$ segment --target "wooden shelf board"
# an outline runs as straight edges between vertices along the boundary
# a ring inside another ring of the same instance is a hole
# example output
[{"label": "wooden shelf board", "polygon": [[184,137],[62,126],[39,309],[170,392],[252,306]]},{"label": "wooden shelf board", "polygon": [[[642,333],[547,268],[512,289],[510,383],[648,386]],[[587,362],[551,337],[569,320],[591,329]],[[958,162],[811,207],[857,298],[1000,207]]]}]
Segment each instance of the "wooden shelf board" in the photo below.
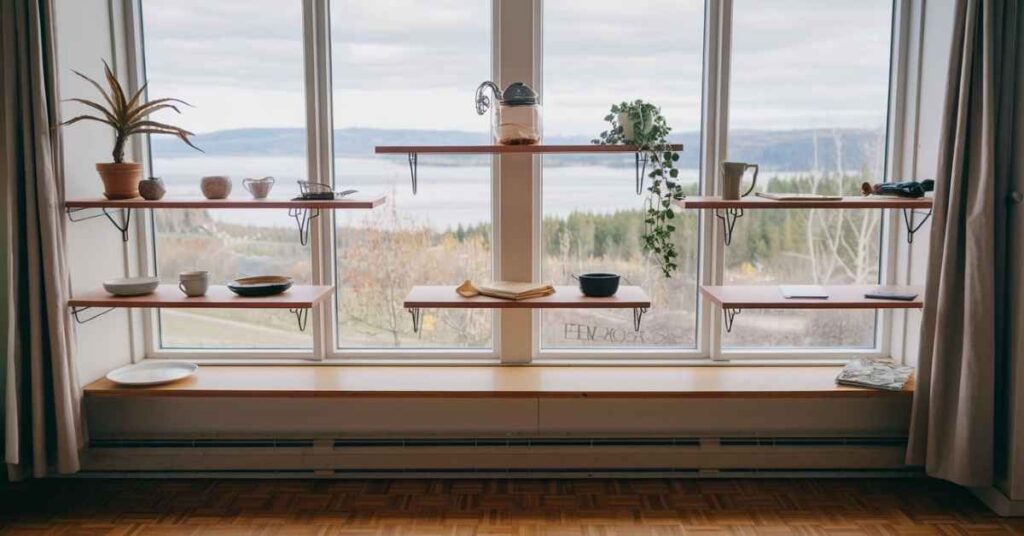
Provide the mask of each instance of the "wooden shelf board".
[{"label": "wooden shelf board", "polygon": [[191,378],[167,385],[148,387],[124,387],[102,378],[85,387],[85,397],[202,397],[315,398],[372,397],[407,398],[707,398],[831,398],[908,397],[912,395],[912,384],[897,392],[836,385],[834,379],[842,367],[821,366],[766,367],[762,366],[648,367],[529,366],[515,367],[487,366],[290,366],[210,366],[201,364],[198,373]]},{"label": "wooden shelf board", "polygon": [[[736,309],[910,309],[923,307],[923,286],[851,285],[822,285],[829,295],[828,299],[788,299],[783,296],[779,286],[741,285],[715,286],[711,285],[700,285],[700,291],[713,302],[723,308]],[[871,299],[865,298],[863,294],[878,289],[896,290],[918,293],[917,297],[911,301]]]},{"label": "wooden shelf board", "polygon": [[717,196],[691,196],[674,202],[679,208],[712,209],[731,208],[754,209],[803,209],[820,208],[843,209],[874,209],[895,208],[928,209],[932,207],[933,201],[930,197],[912,199],[895,197],[870,196],[844,197],[840,200],[808,200],[800,201],[768,199],[751,195],[737,200],[725,200]]},{"label": "wooden shelf board", "polygon": [[262,308],[269,309],[292,308],[310,308],[322,301],[327,299],[333,290],[333,286],[294,285],[291,289],[281,294],[264,297],[239,297],[224,286],[211,285],[205,297],[187,297],[174,285],[160,285],[154,293],[142,296],[126,297],[113,296],[101,289],[82,293],[77,295],[68,301],[69,307],[160,308]]},{"label": "wooden shelf board", "polygon": [[343,210],[350,209],[371,209],[383,204],[386,199],[385,195],[361,198],[349,198],[333,200],[310,200],[272,199],[231,198],[214,200],[202,198],[166,198],[159,200],[147,200],[140,198],[121,200],[110,200],[102,198],[71,200],[65,201],[65,207],[70,209],[91,208],[103,208],[126,209],[134,208],[167,209],[271,209],[294,208]]},{"label": "wooden shelf board", "polygon": [[578,309],[597,308],[601,309],[618,308],[643,308],[650,307],[650,299],[640,286],[620,286],[615,296],[604,298],[594,298],[583,296],[576,286],[556,286],[555,294],[544,297],[518,301],[482,296],[465,298],[456,293],[455,286],[415,286],[404,299],[404,308],[459,308],[502,309],[534,309],[551,308]]},{"label": "wooden shelf board", "polygon": [[[575,145],[553,145],[538,144],[534,145],[434,145],[412,146],[376,146],[375,154],[520,154],[587,153],[634,153],[638,151],[637,146],[617,145],[595,145],[591,144]],[[683,151],[683,144],[672,144],[671,148],[676,151]]]}]

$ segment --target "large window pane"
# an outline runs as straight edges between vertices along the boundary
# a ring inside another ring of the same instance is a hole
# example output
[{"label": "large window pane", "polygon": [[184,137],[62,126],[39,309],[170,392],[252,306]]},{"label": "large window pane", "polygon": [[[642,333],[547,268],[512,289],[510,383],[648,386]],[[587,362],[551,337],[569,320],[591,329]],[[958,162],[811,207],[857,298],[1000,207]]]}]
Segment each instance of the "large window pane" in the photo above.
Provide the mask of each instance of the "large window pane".
[{"label": "large window pane", "polygon": [[[759,190],[764,191],[858,195],[860,183],[884,181],[892,6],[892,0],[865,0],[857,2],[821,2],[813,0],[734,0],[728,159],[760,164]],[[799,210],[749,210],[737,224],[733,240],[725,255],[725,283],[749,285],[790,283],[846,284],[878,282],[881,235],[881,211]],[[734,329],[722,339],[726,347],[873,347],[877,320],[874,311],[748,311],[737,317]]]},{"label": "large window pane", "polygon": [[491,160],[485,157],[419,156],[419,193],[412,195],[406,156],[373,156],[374,145],[433,144],[480,144],[489,142],[489,121],[475,114],[472,97],[478,84],[490,78],[490,4],[489,0],[389,1],[334,0],[331,5],[335,171],[337,187],[390,193],[388,205],[369,213],[339,213],[337,218],[338,346],[361,348],[486,348],[491,346],[493,313],[485,310],[423,310],[422,334],[413,333],[409,316],[401,304],[412,285],[456,285],[464,279],[485,280],[491,279]]},{"label": "large window pane", "polygon": [[[154,120],[171,122],[198,133],[194,140],[206,153],[195,152],[174,138],[153,136],[151,148],[153,174],[166,180],[169,197],[200,197],[199,180],[204,175],[229,175],[234,183],[231,197],[249,197],[240,184],[244,177],[276,176],[277,182],[272,197],[296,196],[295,180],[306,176],[306,147],[301,0],[142,0],[146,74],[151,98],[174,97],[190,102],[195,108],[182,107],[182,116],[169,112],[154,114]],[[154,210],[156,269],[164,283],[176,284],[179,271],[210,270],[211,284],[221,284],[240,276],[271,274],[292,276],[297,283],[309,283],[310,265],[308,248],[299,245],[295,229],[285,211],[189,210]],[[217,310],[185,309],[159,311],[160,343],[163,347],[266,348],[311,347],[311,334],[298,331],[294,316],[283,310]]]},{"label": "large window pane", "polygon": [[[610,0],[587,1],[544,0],[544,134],[546,143],[587,143],[607,126],[602,120],[613,103],[643,99],[660,106],[674,132],[671,140],[685,144],[680,176],[688,193],[698,192],[701,115],[700,109],[704,4],[702,0],[644,0],[630,3],[626,10],[621,2]],[[642,286],[652,297],[652,307],[639,333],[634,332],[631,310],[580,310],[546,311],[542,314],[542,344],[545,349],[638,347],[647,348],[694,347],[696,339],[697,238],[698,218],[694,211],[679,214],[676,235],[680,256],[678,272],[670,279],[663,278],[656,264],[645,258],[641,248],[644,198],[635,194],[634,155],[545,156],[543,170],[542,272],[545,279],[561,284],[573,284],[572,273],[610,271],[625,275],[624,283]]]}]

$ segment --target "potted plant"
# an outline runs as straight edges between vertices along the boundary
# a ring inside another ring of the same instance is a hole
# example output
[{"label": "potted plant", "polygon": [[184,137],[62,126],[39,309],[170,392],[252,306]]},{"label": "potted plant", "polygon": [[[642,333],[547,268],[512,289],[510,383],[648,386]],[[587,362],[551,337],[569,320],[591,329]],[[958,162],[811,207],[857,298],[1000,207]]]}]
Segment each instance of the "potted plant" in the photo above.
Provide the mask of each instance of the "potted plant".
[{"label": "potted plant", "polygon": [[679,171],[675,166],[679,159],[679,154],[671,149],[668,139],[671,130],[657,106],[640,100],[613,105],[604,119],[612,126],[603,132],[592,143],[603,145],[628,144],[637,146],[639,152],[644,153],[650,166],[648,177],[652,180],[646,189],[649,194],[645,204],[643,246],[645,252],[655,257],[663,274],[669,278],[677,268],[678,253],[672,235],[676,228],[673,222],[675,216],[671,201],[685,199],[681,185],[676,181]]},{"label": "potted plant", "polygon": [[114,130],[115,138],[111,163],[97,163],[96,168],[104,184],[104,195],[109,199],[129,199],[139,196],[138,187],[142,173],[142,164],[124,161],[125,144],[130,136],[138,134],[166,134],[176,136],[189,146],[203,152],[188,139],[193,133],[178,127],[150,120],[149,115],[159,110],[170,109],[180,113],[175,103],[191,106],[182,100],[173,98],[162,98],[147,102],[142,101],[146,86],[145,84],[129,98],[107,64],[103,62],[109,94],[97,82],[77,71],[73,72],[93,85],[104,98],[105,105],[91,100],[75,98],[69,100],[83,104],[98,111],[99,115],[84,114],[65,121],[64,126],[87,120],[100,122],[108,125]]}]

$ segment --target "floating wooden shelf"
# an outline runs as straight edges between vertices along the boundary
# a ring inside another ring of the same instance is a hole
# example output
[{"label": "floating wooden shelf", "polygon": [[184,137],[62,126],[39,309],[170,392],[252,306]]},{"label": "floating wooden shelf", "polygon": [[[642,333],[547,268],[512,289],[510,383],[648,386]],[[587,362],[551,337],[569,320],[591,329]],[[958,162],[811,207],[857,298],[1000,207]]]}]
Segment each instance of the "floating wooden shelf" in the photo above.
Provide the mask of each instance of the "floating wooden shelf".
[{"label": "floating wooden shelf", "polygon": [[[626,145],[596,145],[592,144],[570,145],[556,145],[536,144],[534,145],[434,145],[412,146],[378,146],[374,149],[376,154],[544,154],[595,153],[638,153],[639,147]],[[683,150],[683,144],[672,144],[671,149],[675,151]]]},{"label": "floating wooden shelf", "polygon": [[147,200],[140,198],[124,200],[110,200],[101,198],[65,201],[65,207],[69,209],[100,208],[123,209],[284,209],[323,209],[336,210],[371,209],[383,204],[386,199],[384,195],[365,198],[348,198],[332,200],[311,200],[231,198],[213,200],[202,198],[166,198],[158,200]]},{"label": "floating wooden shelf", "polygon": [[404,299],[404,305],[412,315],[414,331],[418,332],[420,321],[420,310],[424,308],[520,309],[601,309],[622,308],[633,309],[634,317],[634,328],[639,331],[642,317],[651,304],[650,299],[640,286],[620,286],[615,296],[604,298],[585,297],[576,286],[555,286],[556,292],[549,296],[524,300],[509,300],[484,296],[468,298],[460,296],[452,286],[415,286]]},{"label": "floating wooden shelf", "polygon": [[455,286],[415,286],[403,301],[406,308],[472,308],[493,309],[497,308],[520,309],[536,309],[551,308],[574,309],[597,308],[597,309],[650,307],[650,299],[640,287],[632,286],[620,286],[616,295],[608,298],[595,298],[583,296],[576,286],[557,286],[554,294],[545,297],[523,300],[509,300],[484,296],[465,298],[456,293]]},{"label": "floating wooden shelf", "polygon": [[[65,210],[72,222],[82,221],[104,215],[121,233],[123,241],[127,242],[132,209],[288,209],[288,215],[295,220],[299,231],[300,243],[304,245],[308,244],[311,219],[318,217],[321,210],[340,210],[371,209],[385,203],[386,196],[375,196],[367,198],[349,198],[329,200],[256,199],[239,197],[234,199],[176,198],[166,198],[158,200],[147,200],[140,198],[121,200],[112,200],[101,198],[65,201]],[[91,216],[75,219],[74,214],[86,209],[101,209],[101,213]],[[121,211],[121,222],[117,221],[107,209]]]},{"label": "floating wooden shelf", "polygon": [[820,208],[843,209],[884,209],[888,208],[931,209],[933,202],[932,198],[909,198],[874,196],[856,196],[844,197],[840,200],[774,200],[751,195],[737,200],[726,200],[716,196],[692,196],[673,202],[678,206],[685,209],[691,208],[700,209],[809,209]]},{"label": "floating wooden shelf", "polygon": [[287,291],[277,295],[262,297],[242,297],[233,293],[225,286],[211,285],[206,295],[201,297],[188,297],[174,285],[160,285],[155,292],[147,295],[128,297],[114,296],[103,290],[95,290],[76,295],[67,302],[70,307],[158,308],[310,308],[329,297],[334,286],[295,285]]},{"label": "floating wooden shelf", "polygon": [[[225,286],[210,286],[206,295],[199,297],[188,297],[174,285],[160,285],[153,293],[140,296],[126,297],[114,296],[103,290],[94,290],[77,295],[69,300],[67,305],[72,309],[72,315],[79,324],[83,324],[100,316],[116,308],[181,308],[224,309],[288,309],[296,315],[300,330],[304,330],[307,323],[309,309],[327,299],[333,290],[333,286],[296,285],[281,294],[263,297],[242,297],[233,293]],[[86,318],[82,316],[83,312],[93,308],[102,308],[103,310]]]},{"label": "floating wooden shelf", "polygon": [[[677,206],[684,209],[690,208],[699,209],[713,209],[715,217],[721,221],[725,245],[730,245],[736,221],[743,216],[745,209],[901,209],[907,229],[907,242],[912,243],[915,234],[931,216],[933,203],[933,199],[929,197],[917,198],[908,198],[880,196],[850,196],[835,200],[777,200],[754,196],[749,196],[736,200],[726,200],[716,196],[691,196],[672,202]],[[919,209],[927,209],[925,216],[915,223],[915,212]]]},{"label": "floating wooden shelf", "polygon": [[[728,309],[903,309],[923,307],[923,287],[913,286],[860,285],[822,285],[830,298],[785,298],[779,286],[733,285],[721,286],[701,285],[699,290],[715,304]],[[880,289],[916,293],[917,297],[912,301],[873,299],[863,297],[866,293]]]}]

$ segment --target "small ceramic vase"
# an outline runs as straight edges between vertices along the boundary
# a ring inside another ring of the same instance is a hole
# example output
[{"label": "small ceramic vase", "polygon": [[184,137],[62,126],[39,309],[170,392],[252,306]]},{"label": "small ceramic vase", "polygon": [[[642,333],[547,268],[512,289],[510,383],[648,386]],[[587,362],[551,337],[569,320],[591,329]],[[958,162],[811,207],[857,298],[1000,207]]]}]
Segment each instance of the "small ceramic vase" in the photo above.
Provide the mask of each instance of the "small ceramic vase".
[{"label": "small ceramic vase", "polygon": [[160,200],[166,194],[166,189],[162,180],[158,177],[151,177],[139,182],[139,193],[141,197],[147,200]]},{"label": "small ceramic vase", "polygon": [[204,196],[208,199],[222,199],[227,198],[231,191],[232,187],[231,179],[227,176],[206,176],[201,179],[201,189]]}]

